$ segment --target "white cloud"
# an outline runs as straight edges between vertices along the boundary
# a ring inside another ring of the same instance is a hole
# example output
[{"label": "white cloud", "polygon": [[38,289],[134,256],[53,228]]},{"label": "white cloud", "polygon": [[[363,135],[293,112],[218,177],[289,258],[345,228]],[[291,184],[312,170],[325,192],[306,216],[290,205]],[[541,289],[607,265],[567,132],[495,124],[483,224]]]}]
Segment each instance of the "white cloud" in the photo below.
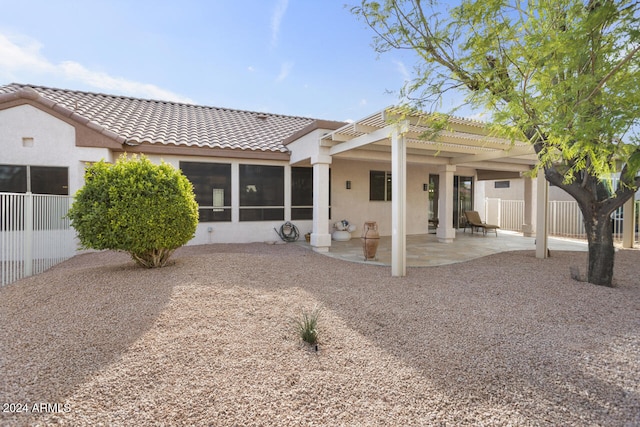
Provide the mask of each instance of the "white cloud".
[{"label": "white cloud", "polygon": [[410,74],[405,65],[402,61],[395,60],[393,61],[404,82],[408,82],[411,78]]},{"label": "white cloud", "polygon": [[276,82],[281,82],[285,80],[289,75],[293,67],[294,63],[290,61],[283,63],[281,66],[280,72],[276,79]]},{"label": "white cloud", "polygon": [[256,69],[252,66],[248,66],[247,69],[249,72],[254,72],[255,70]]},{"label": "white cloud", "polygon": [[277,45],[282,20],[287,9],[288,5],[288,0],[278,0],[273,14],[271,20],[271,46],[274,47]]},{"label": "white cloud", "polygon": [[15,44],[9,38],[0,33],[0,69],[3,73],[12,74],[17,71],[24,69],[41,73],[53,71],[54,67],[45,58],[40,55],[40,51],[43,46],[38,42],[28,38],[20,37]]},{"label": "white cloud", "polygon": [[[111,76],[106,73],[88,69],[78,62],[70,61],[65,61],[58,64],[54,64],[41,54],[43,45],[36,40],[20,37],[11,39],[0,33],[0,75],[15,80],[17,76],[28,74],[39,78],[54,77],[59,77],[87,85],[93,88],[112,93],[129,96],[187,103],[194,103],[191,99],[160,88],[155,85],[128,80],[124,78]],[[19,81],[19,83],[36,83]]]}]

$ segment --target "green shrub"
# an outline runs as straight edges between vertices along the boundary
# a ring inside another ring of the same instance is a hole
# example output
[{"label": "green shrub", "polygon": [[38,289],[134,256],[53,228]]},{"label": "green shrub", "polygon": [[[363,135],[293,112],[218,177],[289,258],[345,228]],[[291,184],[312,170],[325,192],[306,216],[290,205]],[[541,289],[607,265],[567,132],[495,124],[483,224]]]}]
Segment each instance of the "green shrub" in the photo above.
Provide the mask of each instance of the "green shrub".
[{"label": "green shrub", "polygon": [[120,250],[128,252],[139,265],[150,268],[164,266],[174,250],[188,242],[194,235],[198,220],[198,209],[192,185],[182,172],[163,162],[157,166],[144,156],[127,158],[126,154],[119,158],[114,165],[102,161],[90,165],[85,171],[85,185],[76,193],[74,202],[68,215],[84,248]]},{"label": "green shrub", "polygon": [[297,333],[303,341],[313,345],[318,343],[318,320],[322,311],[321,307],[315,306],[313,309],[309,310],[302,308],[299,317],[293,320]]}]

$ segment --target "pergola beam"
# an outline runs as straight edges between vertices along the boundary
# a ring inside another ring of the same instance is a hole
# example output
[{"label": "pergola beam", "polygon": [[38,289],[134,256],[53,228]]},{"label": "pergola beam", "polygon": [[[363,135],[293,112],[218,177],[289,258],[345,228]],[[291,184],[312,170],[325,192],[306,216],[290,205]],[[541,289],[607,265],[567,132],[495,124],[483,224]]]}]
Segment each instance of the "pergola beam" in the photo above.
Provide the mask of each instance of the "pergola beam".
[{"label": "pergola beam", "polygon": [[362,147],[363,146],[368,145],[381,140],[390,138],[392,130],[388,127],[385,127],[369,133],[356,137],[330,148],[330,155],[335,155],[347,151]]},{"label": "pergola beam", "polygon": [[477,154],[473,154],[451,158],[449,163],[453,165],[489,160],[532,154],[534,151],[532,146],[518,146],[507,150],[496,150]]}]

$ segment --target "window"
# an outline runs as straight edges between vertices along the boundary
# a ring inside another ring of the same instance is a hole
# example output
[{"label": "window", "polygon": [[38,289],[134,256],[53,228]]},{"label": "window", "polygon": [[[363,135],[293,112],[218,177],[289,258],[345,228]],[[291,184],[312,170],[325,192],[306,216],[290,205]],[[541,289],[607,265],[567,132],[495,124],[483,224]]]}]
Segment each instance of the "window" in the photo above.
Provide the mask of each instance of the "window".
[{"label": "window", "polygon": [[30,166],[31,186],[31,192],[38,194],[68,195],[68,172],[66,167],[42,167]]},{"label": "window", "polygon": [[460,228],[465,226],[466,220],[464,213],[466,211],[473,210],[473,177],[456,176],[454,178],[454,208],[454,216],[453,220],[454,228]]},{"label": "window", "polygon": [[381,171],[370,171],[370,201],[391,201],[391,195],[392,191],[391,184],[391,172]]},{"label": "window", "polygon": [[0,165],[0,192],[23,193],[27,192],[27,166]]},{"label": "window", "polygon": [[494,184],[494,188],[498,189],[501,188],[510,188],[510,181],[495,181]]},{"label": "window", "polygon": [[[42,195],[68,195],[68,169],[64,167],[22,166],[13,165],[0,165],[0,192],[17,193],[30,193]],[[45,196],[33,197],[33,230],[48,230],[68,228],[68,221],[65,217],[69,207],[67,202]],[[25,200],[23,196],[8,196],[2,200],[2,213],[0,217],[0,230],[4,231],[9,229],[18,230],[24,229],[25,213]]]},{"label": "window", "polygon": [[306,167],[292,167],[291,174],[291,197],[292,207],[291,216],[292,220],[309,220],[313,218],[313,169]]},{"label": "window", "polygon": [[239,179],[240,197],[240,221],[261,221],[284,220],[284,167],[280,166],[248,165],[241,164],[239,168],[240,175]]},{"label": "window", "polygon": [[429,210],[428,219],[431,220],[438,219],[438,213],[439,191],[439,175],[434,174],[430,174],[429,177],[428,191],[429,205]]},{"label": "window", "polygon": [[200,222],[226,222],[231,221],[231,164],[226,164],[191,162],[180,162],[180,168],[186,177],[190,180],[193,185],[197,203],[199,204],[199,218]]},{"label": "window", "polygon": [[4,192],[23,193],[30,192],[37,194],[68,195],[68,169],[64,167],[29,166],[0,165],[0,192]]}]

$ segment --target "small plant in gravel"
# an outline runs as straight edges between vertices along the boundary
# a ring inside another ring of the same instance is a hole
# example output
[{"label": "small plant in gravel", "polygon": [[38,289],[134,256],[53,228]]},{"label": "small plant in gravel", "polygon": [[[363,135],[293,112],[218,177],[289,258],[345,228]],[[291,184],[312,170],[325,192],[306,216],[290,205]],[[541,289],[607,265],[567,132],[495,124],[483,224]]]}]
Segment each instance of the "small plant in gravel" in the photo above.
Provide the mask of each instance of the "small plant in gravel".
[{"label": "small plant in gravel", "polygon": [[294,325],[299,336],[303,341],[311,345],[317,345],[318,341],[318,320],[322,311],[321,307],[316,305],[311,309],[302,308],[299,316],[293,319]]}]

